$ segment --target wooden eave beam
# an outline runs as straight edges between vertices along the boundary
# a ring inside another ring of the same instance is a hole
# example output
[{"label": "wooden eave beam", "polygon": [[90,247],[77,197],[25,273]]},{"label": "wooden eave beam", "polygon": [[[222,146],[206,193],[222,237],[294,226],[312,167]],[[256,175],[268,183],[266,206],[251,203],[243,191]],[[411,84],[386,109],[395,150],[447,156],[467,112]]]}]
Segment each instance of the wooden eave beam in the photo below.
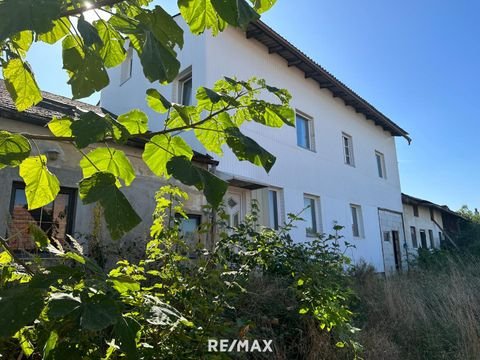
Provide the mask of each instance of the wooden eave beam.
[{"label": "wooden eave beam", "polygon": [[298,59],[292,61],[288,61],[288,67],[296,66],[302,63],[302,60]]},{"label": "wooden eave beam", "polygon": [[284,49],[284,47],[280,45],[278,46],[268,47],[268,49],[270,54],[279,52],[280,51]]}]

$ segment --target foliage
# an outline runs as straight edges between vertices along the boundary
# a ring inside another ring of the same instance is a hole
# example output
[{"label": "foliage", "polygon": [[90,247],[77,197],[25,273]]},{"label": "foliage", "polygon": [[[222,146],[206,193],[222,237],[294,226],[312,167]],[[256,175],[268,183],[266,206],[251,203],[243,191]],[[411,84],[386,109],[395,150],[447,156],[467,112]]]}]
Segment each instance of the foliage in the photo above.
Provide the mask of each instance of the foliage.
[{"label": "foliage", "polygon": [[[290,222],[277,231],[257,225],[257,209],[254,203],[252,214],[236,228],[227,228],[220,211],[218,223],[212,224],[220,233],[220,239],[211,250],[186,244],[179,231],[179,216],[185,216],[181,203],[187,195],[175,187],[164,187],[158,194],[151,235],[144,258],[135,264],[123,259],[108,273],[75,249],[59,250],[49,244],[49,250],[57,255],[58,261],[48,266],[38,262],[21,266],[8,251],[1,253],[2,285],[0,289],[0,313],[3,326],[0,335],[0,347],[16,355],[20,346],[25,354],[43,354],[43,358],[60,359],[67,355],[80,358],[175,359],[197,359],[207,355],[207,339],[230,338],[254,339],[264,335],[272,338],[277,356],[283,353],[289,358],[301,352],[306,354],[311,350],[299,348],[306,342],[301,331],[322,334],[330,350],[347,345],[356,352],[359,346],[351,339],[356,329],[351,326],[352,314],[348,307],[351,296],[344,267],[348,265],[348,260],[338,248],[339,235],[320,236],[307,243],[295,243],[288,234],[298,217],[290,214]],[[275,299],[262,286],[284,297]]]},{"label": "foliage", "polygon": [[[192,161],[193,151],[178,134],[191,130],[207,150],[221,154],[224,145],[232,149],[237,157],[263,167],[268,173],[275,161],[275,157],[250,138],[241,133],[239,128],[244,121],[254,121],[270,127],[278,127],[284,124],[293,125],[293,111],[289,106],[290,96],[287,91],[269,86],[262,80],[239,81],[229,77],[216,83],[212,89],[201,87],[196,91],[197,106],[186,106],[169,102],[154,88],[147,90],[147,103],[154,111],[168,114],[159,118],[166,125],[162,131],[149,132],[147,115],[136,108],[116,117],[78,110],[74,116],[52,119],[47,126],[54,136],[47,139],[73,143],[83,158],[80,162],[83,174],[80,184],[83,203],[98,202],[103,208],[111,238],[119,239],[141,221],[131,205],[117,188],[130,185],[134,181],[135,173],[125,152],[111,147],[136,138],[146,142],[142,159],[155,175],[166,177],[172,176],[203,191],[207,199],[214,207],[218,206],[226,189],[226,183],[213,175],[186,163]],[[84,98],[110,84],[107,69],[120,65],[126,58],[126,47],[133,47],[140,59],[144,74],[149,81],[163,84],[171,82],[177,77],[180,67],[176,51],[184,46],[183,30],[161,6],[150,6],[151,0],[100,0],[84,2],[76,0],[0,0],[0,61],[6,86],[18,110],[23,111],[42,101],[42,95],[26,58],[33,41],[53,44],[62,41],[63,67],[67,72],[74,98]],[[34,145],[36,140],[46,138],[35,134],[16,134],[0,131],[0,168],[19,166],[21,176],[25,182],[29,209],[36,209],[53,201],[59,190],[59,181],[47,167],[47,161]],[[262,1],[232,0],[178,0],[178,8],[193,33],[199,34],[208,29],[215,35],[229,24],[243,28],[274,4],[275,0]],[[277,103],[260,100],[264,93],[274,94]],[[105,144],[87,153],[84,149],[97,143]]]},{"label": "foliage", "polygon": [[480,351],[478,336],[480,325],[478,319],[480,308],[478,300],[480,296],[479,265],[478,258],[463,254],[450,254],[446,252],[436,252],[428,254],[428,263],[424,263],[413,271],[386,278],[372,274],[362,278],[358,282],[356,277],[353,282],[358,301],[355,311],[363,315],[357,319],[357,326],[362,327],[358,339],[364,347],[365,358],[374,360],[387,359],[476,359]]}]

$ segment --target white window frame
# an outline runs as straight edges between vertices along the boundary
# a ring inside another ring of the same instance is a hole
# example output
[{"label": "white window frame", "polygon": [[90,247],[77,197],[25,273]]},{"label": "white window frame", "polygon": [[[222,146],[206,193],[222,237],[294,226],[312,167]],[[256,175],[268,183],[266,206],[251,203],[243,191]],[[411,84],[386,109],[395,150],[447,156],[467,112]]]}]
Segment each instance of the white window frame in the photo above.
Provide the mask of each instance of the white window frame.
[{"label": "white window frame", "polygon": [[344,162],[345,164],[350,166],[355,167],[355,160],[354,153],[352,136],[349,135],[343,132],[342,133],[342,145],[344,153]]},{"label": "white window frame", "polygon": [[[363,215],[362,208],[360,205],[356,204],[350,204],[351,223],[352,225],[352,234],[354,238],[364,238],[364,228]],[[354,218],[354,210],[356,215]]]},{"label": "white window frame", "polygon": [[134,48],[130,47],[127,50],[127,55],[124,61],[122,62],[120,70],[120,86],[124,84],[126,82],[132,77],[133,61],[133,49]]},{"label": "white window frame", "polygon": [[193,105],[194,100],[193,87],[193,78],[191,69],[190,69],[180,77],[178,81],[178,103],[179,103],[185,106],[183,97],[184,95],[184,85],[186,82],[191,81],[192,85],[191,101],[190,105]]},{"label": "white window frame", "polygon": [[[385,179],[387,178],[386,168],[385,161],[385,157],[383,153],[379,151],[376,150],[375,153],[375,160],[377,171],[378,177]],[[379,161],[379,157],[380,159],[380,164]]]},{"label": "white window frame", "polygon": [[[315,138],[314,133],[313,118],[310,116],[298,110],[296,110],[295,114],[295,118],[296,140],[297,147],[308,150],[315,152]],[[306,128],[308,132],[307,136],[308,144],[307,148],[299,144],[299,138],[297,128],[297,117],[299,117],[307,122],[307,126]]]},{"label": "white window frame", "polygon": [[308,237],[316,237],[318,233],[319,234],[322,233],[322,223],[321,214],[320,197],[314,195],[308,194],[304,194],[303,198],[304,206],[305,208],[305,200],[313,201],[313,209],[314,213],[311,219],[313,224],[313,220],[315,223],[315,231],[313,232],[308,232],[308,228],[305,229],[306,235]]}]

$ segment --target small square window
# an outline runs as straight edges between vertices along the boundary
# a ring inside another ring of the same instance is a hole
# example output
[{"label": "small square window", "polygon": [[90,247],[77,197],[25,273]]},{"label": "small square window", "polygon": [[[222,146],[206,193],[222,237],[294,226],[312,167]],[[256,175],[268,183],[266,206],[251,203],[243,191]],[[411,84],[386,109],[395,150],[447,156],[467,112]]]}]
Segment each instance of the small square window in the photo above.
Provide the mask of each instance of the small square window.
[{"label": "small square window", "polygon": [[376,162],[377,166],[378,176],[381,178],[387,179],[386,178],[385,160],[383,154],[377,151],[375,151]]},{"label": "small square window", "polygon": [[352,137],[344,133],[342,135],[342,143],[344,154],[344,163],[351,166],[354,166],[354,157],[353,148]]},{"label": "small square window", "polygon": [[180,101],[181,105],[189,106],[193,104],[193,85],[192,76],[190,73],[189,75],[183,78],[179,81]]},{"label": "small square window", "polygon": [[352,230],[353,236],[359,238],[364,238],[363,219],[361,206],[352,204],[350,204],[351,213],[352,219]]},{"label": "small square window", "polygon": [[312,237],[316,236],[320,232],[319,219],[319,199],[316,197],[308,195],[304,195],[304,214],[303,218],[305,219],[306,223],[306,236]]},{"label": "small square window", "polygon": [[313,137],[312,120],[309,119],[297,113],[296,116],[296,122],[297,144],[298,146],[309,150],[314,150],[313,145]]},{"label": "small square window", "polygon": [[386,242],[390,242],[391,240],[391,235],[390,231],[384,231],[383,234],[383,240]]}]

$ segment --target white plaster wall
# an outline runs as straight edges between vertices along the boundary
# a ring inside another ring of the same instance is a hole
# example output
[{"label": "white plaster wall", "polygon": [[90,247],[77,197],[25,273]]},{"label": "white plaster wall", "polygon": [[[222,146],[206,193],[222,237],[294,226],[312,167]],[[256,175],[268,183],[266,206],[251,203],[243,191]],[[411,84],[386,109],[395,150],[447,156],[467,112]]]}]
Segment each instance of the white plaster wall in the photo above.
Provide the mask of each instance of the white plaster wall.
[{"label": "white plaster wall", "polygon": [[440,243],[439,232],[443,232],[443,226],[442,215],[440,211],[434,208],[434,215],[435,221],[442,227],[440,228],[431,220],[429,208],[424,206],[418,206],[418,217],[415,217],[412,205],[403,204],[405,231],[409,252],[413,254],[417,254],[417,249],[413,248],[410,227],[413,226],[416,228],[417,236],[417,241],[419,248],[421,245],[420,230],[426,230],[427,242],[429,245],[429,237],[428,230],[433,230],[435,248],[440,248]]},{"label": "white plaster wall", "polygon": [[[402,208],[395,140],[390,134],[355,112],[353,108],[345,106],[342,100],[333,98],[329,90],[321,89],[315,81],[304,79],[304,73],[293,67],[288,67],[286,61],[277,55],[270,54],[262,44],[246,38],[243,32],[230,28],[216,37],[204,36],[196,37],[185,31],[185,49],[179,53],[183,69],[192,66],[194,87],[202,85],[210,87],[223,76],[237,76],[240,80],[255,76],[266,79],[268,84],[288,89],[293,96],[292,106],[312,117],[314,122],[315,152],[299,148],[296,144],[296,133],[293,127],[277,129],[265,128],[257,124],[249,123],[242,129],[246,135],[250,136],[277,157],[277,161],[269,175],[263,169],[237,160],[228,149],[220,160],[219,170],[249,178],[283,189],[285,212],[299,212],[303,207],[303,193],[320,196],[323,231],[330,232],[335,221],[346,227],[342,233],[348,241],[357,245],[349,254],[355,261],[362,259],[373,264],[380,271],[384,271],[378,216],[378,207],[400,212]],[[145,89],[151,86],[143,78],[140,67],[134,65],[132,79],[119,88],[118,84],[119,70],[110,71],[112,85],[102,92],[102,106],[116,113],[135,107],[147,109],[143,100]],[[352,239],[350,203],[361,205],[363,215],[365,235],[363,239]],[[341,137],[343,131],[353,137],[355,168],[344,164]],[[378,178],[375,155],[376,149],[385,155],[387,179]],[[301,222],[291,235],[300,242],[306,240],[305,227]],[[170,85],[160,89],[167,96],[175,92]],[[161,124],[151,121],[152,129]],[[198,151],[198,142],[190,141]]]}]

